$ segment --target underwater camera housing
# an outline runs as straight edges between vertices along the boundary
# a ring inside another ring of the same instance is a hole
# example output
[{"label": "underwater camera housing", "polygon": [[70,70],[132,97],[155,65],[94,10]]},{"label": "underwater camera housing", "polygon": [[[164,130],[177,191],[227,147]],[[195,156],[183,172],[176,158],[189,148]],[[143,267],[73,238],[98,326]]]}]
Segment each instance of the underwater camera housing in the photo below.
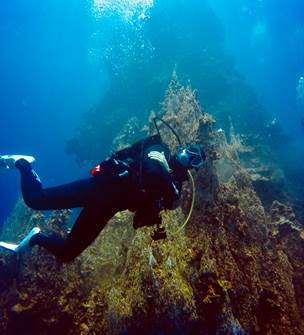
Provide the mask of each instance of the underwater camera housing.
[{"label": "underwater camera housing", "polygon": [[166,239],[167,235],[164,227],[161,227],[159,223],[158,222],[157,226],[151,235],[151,238],[155,241],[163,239]]},{"label": "underwater camera housing", "polygon": [[162,239],[166,239],[167,235],[164,227],[161,227],[162,222],[162,218],[160,214],[158,214],[158,217],[156,221],[156,227],[151,235],[151,238],[155,241],[161,240]]}]

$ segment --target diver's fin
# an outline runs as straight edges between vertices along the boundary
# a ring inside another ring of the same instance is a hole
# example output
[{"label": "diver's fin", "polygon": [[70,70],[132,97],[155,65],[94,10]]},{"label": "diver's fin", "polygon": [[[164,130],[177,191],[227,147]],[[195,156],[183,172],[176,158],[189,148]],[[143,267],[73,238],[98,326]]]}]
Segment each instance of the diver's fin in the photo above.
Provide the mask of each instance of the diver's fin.
[{"label": "diver's fin", "polygon": [[31,164],[31,163],[35,162],[35,158],[33,156],[19,155],[1,155],[0,158],[0,169],[8,169],[15,168],[15,164],[17,160],[23,159],[27,161],[27,162]]},{"label": "diver's fin", "polygon": [[22,251],[28,247],[29,247],[29,244],[30,240],[32,237],[40,232],[40,228],[38,227],[34,227],[25,237],[18,245],[16,249],[15,250],[17,253]]},{"label": "diver's fin", "polygon": [[30,246],[29,244],[30,240],[32,237],[40,232],[40,228],[38,227],[34,227],[25,237],[18,245],[4,242],[0,242],[0,247],[4,248],[4,249],[12,251],[18,253],[24,251]]},{"label": "diver's fin", "polygon": [[0,247],[4,249],[9,250],[14,252],[18,246],[17,244],[8,243],[4,242],[0,242]]}]

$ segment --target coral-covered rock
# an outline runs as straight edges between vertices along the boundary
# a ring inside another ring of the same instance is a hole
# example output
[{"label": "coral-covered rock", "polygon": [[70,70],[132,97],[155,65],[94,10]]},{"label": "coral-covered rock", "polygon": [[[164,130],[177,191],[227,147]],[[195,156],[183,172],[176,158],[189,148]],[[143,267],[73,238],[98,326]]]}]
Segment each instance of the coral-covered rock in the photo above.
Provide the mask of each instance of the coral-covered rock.
[{"label": "coral-covered rock", "polygon": [[[134,231],[132,227],[132,214],[128,212],[120,213],[113,218],[94,243],[71,264],[61,265],[53,257],[38,249],[18,258],[1,251],[0,256],[0,293],[0,329],[3,334],[122,334],[259,334],[304,334],[304,234],[299,226],[291,207],[278,201],[274,202],[270,210],[265,207],[254,187],[252,175],[239,154],[247,150],[237,137],[228,142],[223,130],[213,130],[215,120],[198,105],[196,94],[190,86],[182,87],[175,77],[170,85],[160,114],[179,134],[183,143],[194,141],[203,145],[207,155],[205,167],[194,173],[196,202],[189,223],[185,225],[191,201],[191,183],[186,183],[184,189],[184,204],[181,208],[161,214],[167,233],[167,239],[155,242],[149,237],[154,227],[144,227]],[[49,217],[27,209],[23,203],[19,203],[7,226],[2,238],[19,239],[31,227],[38,224],[46,230],[56,230],[65,235],[68,228],[68,211],[55,212]],[[168,129],[160,124],[160,131],[165,142],[174,150],[177,146],[176,139]],[[120,134],[120,139],[127,145],[128,137]],[[132,135],[132,121],[125,130]]]}]

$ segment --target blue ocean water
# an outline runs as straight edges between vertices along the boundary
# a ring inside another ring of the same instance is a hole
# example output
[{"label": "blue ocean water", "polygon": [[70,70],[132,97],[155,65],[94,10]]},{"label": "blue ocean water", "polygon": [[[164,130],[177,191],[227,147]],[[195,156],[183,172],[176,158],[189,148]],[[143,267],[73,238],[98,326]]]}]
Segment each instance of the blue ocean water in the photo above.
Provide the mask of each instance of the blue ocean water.
[{"label": "blue ocean water", "polygon": [[[65,143],[79,121],[81,115],[96,104],[100,98],[106,85],[106,76],[100,75],[99,62],[89,57],[90,44],[90,38],[94,30],[95,21],[87,7],[87,1],[79,1],[69,4],[59,1],[42,2],[33,0],[26,3],[18,0],[0,2],[0,39],[1,43],[0,62],[0,109],[1,113],[0,154],[13,153],[33,155],[37,158],[36,167],[46,186],[50,186],[72,180],[79,176],[82,172],[74,162],[65,155],[64,151]],[[19,177],[17,171],[5,171],[0,173],[0,223],[4,220],[10,212],[20,194],[19,185]]]},{"label": "blue ocean water", "polygon": [[[299,0],[233,0],[229,1],[219,0],[202,1],[136,0],[115,1],[105,0],[84,0],[68,3],[57,0],[43,2],[35,0],[28,1],[13,0],[0,2],[0,41],[1,45],[0,60],[0,110],[1,114],[0,135],[0,153],[32,154],[37,158],[36,167],[46,186],[50,186],[69,181],[85,175],[86,171],[78,166],[64,151],[66,143],[80,123],[84,113],[100,104],[103,96],[112,83],[109,78],[117,78],[127,63],[144,63],[147,59],[159,57],[159,69],[170,63],[172,50],[167,33],[159,28],[158,21],[173,20],[170,24],[180,30],[181,37],[186,26],[191,35],[187,43],[180,41],[181,48],[175,51],[186,55],[199,49],[199,45],[205,42],[210,34],[201,30],[203,26],[201,21],[208,20],[208,16],[197,17],[196,13],[207,6],[223,27],[218,36],[224,35],[226,52],[232,57],[240,75],[245,77],[248,84],[253,87],[269,115],[269,119],[278,118],[283,129],[291,139],[279,152],[290,172],[301,173],[303,166],[303,141],[304,131],[300,121],[304,113],[298,106],[296,89],[299,78],[304,74],[304,3]],[[0,223],[8,216],[20,194],[18,173],[14,171],[5,171],[0,173]],[[140,112],[133,107],[151,99],[152,92],[138,89],[133,91],[135,103],[129,111],[129,117]],[[186,4],[195,19],[183,22],[183,12],[178,9]],[[156,106],[161,102],[156,99],[150,105]],[[187,78],[195,85],[199,79]],[[186,68],[190,65],[181,64],[180,68]],[[111,115],[105,114],[104,118],[110,119]],[[222,86],[219,81],[214,89]],[[168,59],[162,56],[167,52]],[[194,73],[196,64],[191,67]],[[139,75],[134,71],[131,76]]]},{"label": "blue ocean water", "polygon": [[287,1],[283,0],[249,1],[238,0],[230,1],[215,0],[210,2],[225,27],[226,35],[226,45],[236,59],[237,65],[241,73],[247,76],[249,82],[260,95],[263,103],[273,116],[279,117],[282,121],[285,128],[294,133],[296,131],[297,135],[301,136],[302,132],[298,119],[303,116],[297,108],[296,93],[296,88],[299,77],[304,74],[304,2],[297,0]]}]

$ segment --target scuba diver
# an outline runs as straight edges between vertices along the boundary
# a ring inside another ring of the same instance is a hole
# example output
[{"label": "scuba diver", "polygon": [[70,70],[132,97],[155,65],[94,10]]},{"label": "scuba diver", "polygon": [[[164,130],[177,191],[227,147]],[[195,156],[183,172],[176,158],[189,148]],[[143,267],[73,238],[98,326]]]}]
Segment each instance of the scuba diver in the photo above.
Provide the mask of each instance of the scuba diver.
[{"label": "scuba diver", "polygon": [[264,132],[271,144],[274,145],[283,144],[286,139],[286,137],[281,126],[279,119],[276,117],[275,116],[272,120],[267,123],[264,127]]},{"label": "scuba diver", "polygon": [[[154,240],[165,238],[165,232],[161,225],[161,211],[173,209],[177,207],[181,194],[182,183],[187,179],[188,170],[203,167],[206,156],[202,148],[197,144],[182,145],[179,139],[179,147],[176,154],[171,157],[169,148],[163,143],[157,127],[158,134],[137,142],[131,146],[115,153],[109,158],[97,165],[91,172],[91,177],[55,187],[43,188],[38,175],[33,169],[31,164],[35,161],[34,157],[17,155],[6,155],[0,156],[0,168],[11,169],[17,168],[21,176],[21,188],[24,201],[31,208],[37,210],[52,210],[76,208],[83,208],[66,239],[56,235],[47,236],[41,232],[39,227],[33,228],[27,236],[18,244],[0,242],[1,247],[18,253],[36,245],[44,248],[63,262],[69,262],[79,255],[94,241],[106,224],[116,213],[127,209],[134,212],[133,223],[134,228],[157,225],[157,228],[152,236]],[[156,119],[160,120],[166,124],[177,136],[175,132],[166,122],[159,118],[155,118],[154,121],[157,128]]]},{"label": "scuba diver", "polygon": [[297,84],[296,90],[297,98],[297,103],[298,111],[301,115],[302,113],[301,121],[301,125],[304,129],[304,77],[302,76],[300,76],[300,77]]},{"label": "scuba diver", "polygon": [[298,104],[303,106],[304,108],[304,77],[302,76],[301,76],[298,81],[297,88],[296,86],[297,98]]}]

